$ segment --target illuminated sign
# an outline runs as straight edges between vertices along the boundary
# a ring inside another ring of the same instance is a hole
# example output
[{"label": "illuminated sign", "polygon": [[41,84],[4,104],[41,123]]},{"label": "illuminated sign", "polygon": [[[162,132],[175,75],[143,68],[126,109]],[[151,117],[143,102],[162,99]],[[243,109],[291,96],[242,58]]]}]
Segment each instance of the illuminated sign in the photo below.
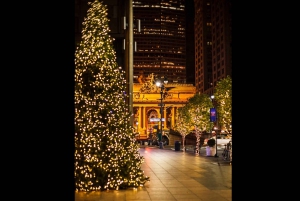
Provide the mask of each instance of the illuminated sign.
[{"label": "illuminated sign", "polygon": [[217,117],[215,116],[217,115],[216,110],[215,108],[210,108],[210,122],[215,122]]}]

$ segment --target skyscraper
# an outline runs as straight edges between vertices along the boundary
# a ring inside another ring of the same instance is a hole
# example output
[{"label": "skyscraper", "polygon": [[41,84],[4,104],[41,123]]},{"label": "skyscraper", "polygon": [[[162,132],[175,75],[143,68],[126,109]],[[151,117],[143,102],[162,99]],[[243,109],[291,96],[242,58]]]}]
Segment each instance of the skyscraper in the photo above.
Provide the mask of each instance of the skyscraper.
[{"label": "skyscraper", "polygon": [[[134,33],[133,39],[136,45],[133,54],[133,72],[134,82],[138,82],[138,76],[143,72],[145,77],[151,73],[161,76],[167,76],[169,82],[188,83],[195,84],[197,92],[211,94],[218,80],[224,78],[228,75],[232,75],[232,27],[231,0],[180,0],[176,1],[164,0],[140,0],[132,2],[133,10],[134,25],[133,29]],[[126,0],[103,0],[108,7],[108,17],[110,20],[109,25],[112,37],[115,38],[114,45],[116,51],[118,64],[125,69],[125,59],[124,40],[126,36],[124,28],[123,17],[127,15],[128,9]],[[81,24],[88,8],[87,2],[90,0],[75,0],[75,39],[77,43],[81,36]],[[140,19],[141,31],[138,33],[136,21]],[[189,45],[191,40],[194,45]],[[194,10],[190,10],[191,6]]]},{"label": "skyscraper", "polygon": [[195,24],[194,22],[195,34],[195,80],[196,92],[205,93],[212,95],[214,88],[219,80],[226,77],[227,75],[232,76],[232,13],[231,0],[194,0],[195,14]]},{"label": "skyscraper", "polygon": [[[138,82],[138,77],[142,72],[146,78],[149,74],[153,73],[159,76],[166,76],[170,82],[185,83],[190,83],[194,84],[194,76],[192,79],[187,79],[186,70],[188,68],[194,70],[194,46],[187,47],[188,40],[193,42],[193,26],[191,21],[191,27],[186,21],[186,7],[185,9],[186,0],[179,0],[175,1],[165,0],[140,0],[138,1],[132,1],[134,26],[133,27],[134,36],[133,37],[134,42],[133,63],[133,72],[134,82]],[[109,26],[111,30],[110,34],[115,39],[114,44],[116,51],[118,64],[125,69],[126,57],[124,43],[126,36],[126,31],[123,26],[129,26],[124,24],[124,17],[128,15],[128,2],[123,0],[102,0],[108,7]],[[87,11],[89,0],[75,0],[75,39],[76,45],[79,41],[81,36],[82,23]],[[141,28],[139,33],[137,29],[137,20],[140,20]],[[189,73],[191,78],[194,73]],[[126,23],[128,23],[128,19],[125,19]],[[189,52],[189,57],[186,56]],[[188,0],[192,2],[193,0]]]},{"label": "skyscraper", "polygon": [[144,74],[144,77],[152,73],[161,77],[168,77],[169,82],[186,83],[186,23],[185,0],[178,0],[174,1],[170,0],[139,0],[137,1],[133,1],[133,16],[135,20],[139,19],[141,23],[141,31],[137,32],[137,25],[134,29],[134,39],[136,46],[134,54],[134,62],[133,66],[134,72],[134,77],[137,78],[140,74]]}]

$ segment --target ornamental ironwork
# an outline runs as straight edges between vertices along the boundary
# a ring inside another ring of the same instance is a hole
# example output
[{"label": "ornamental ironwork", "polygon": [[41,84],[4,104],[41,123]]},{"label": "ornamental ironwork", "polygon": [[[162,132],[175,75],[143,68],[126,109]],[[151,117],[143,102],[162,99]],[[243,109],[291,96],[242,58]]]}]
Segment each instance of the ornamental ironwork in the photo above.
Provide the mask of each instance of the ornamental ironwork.
[{"label": "ornamental ironwork", "polygon": [[[145,80],[145,81],[140,88],[138,93],[134,94],[134,98],[139,99],[141,94],[147,94],[156,93],[160,93],[160,87],[156,86],[155,80],[156,76],[155,77],[154,73],[151,73]],[[163,90],[163,98],[171,98],[172,96],[172,94],[168,92],[168,88],[166,86]]]}]

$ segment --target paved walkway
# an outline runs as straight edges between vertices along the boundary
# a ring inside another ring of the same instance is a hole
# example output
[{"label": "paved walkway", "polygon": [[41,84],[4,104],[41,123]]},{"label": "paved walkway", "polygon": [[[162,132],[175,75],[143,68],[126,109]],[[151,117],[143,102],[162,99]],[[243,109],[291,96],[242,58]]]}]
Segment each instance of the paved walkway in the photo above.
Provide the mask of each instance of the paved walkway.
[{"label": "paved walkway", "polygon": [[140,148],[140,154],[145,157],[145,162],[141,165],[146,175],[150,177],[150,181],[143,186],[136,189],[102,191],[100,192],[75,192],[75,201],[232,201],[232,165],[229,161],[224,161],[222,157],[222,149],[218,149],[218,153],[219,157],[210,157],[206,156],[206,152],[204,147],[200,149],[200,155],[196,156],[191,148],[185,152],[181,151],[175,151],[172,146],[164,147],[164,149],[160,149],[157,147],[144,146]]}]

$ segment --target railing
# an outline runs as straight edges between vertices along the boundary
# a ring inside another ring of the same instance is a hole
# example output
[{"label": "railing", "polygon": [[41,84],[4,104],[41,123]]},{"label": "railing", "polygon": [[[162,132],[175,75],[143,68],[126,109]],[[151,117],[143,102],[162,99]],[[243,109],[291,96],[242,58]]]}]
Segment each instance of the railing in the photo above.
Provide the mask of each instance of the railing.
[{"label": "railing", "polygon": [[231,141],[225,145],[225,149],[223,151],[222,155],[224,160],[232,162],[232,143]]}]

